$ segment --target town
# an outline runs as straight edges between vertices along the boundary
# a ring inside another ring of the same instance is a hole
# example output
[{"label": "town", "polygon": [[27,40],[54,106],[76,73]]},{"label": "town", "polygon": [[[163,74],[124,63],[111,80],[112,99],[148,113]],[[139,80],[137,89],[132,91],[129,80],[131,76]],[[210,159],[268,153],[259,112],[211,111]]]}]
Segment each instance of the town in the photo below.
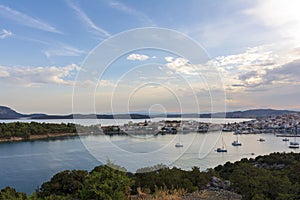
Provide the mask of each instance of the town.
[{"label": "town", "polygon": [[156,135],[160,134],[163,135],[168,134],[187,133],[194,132],[201,133],[205,133],[214,131],[233,132],[236,134],[248,134],[271,133],[278,134],[278,136],[298,136],[300,132],[300,113],[293,113],[291,114],[286,114],[279,116],[271,116],[264,118],[252,119],[254,120],[240,122],[220,124],[210,123],[201,122],[193,120],[162,120],[158,122],[154,122],[150,120],[146,120],[143,122],[134,122],[130,121],[126,124],[118,126],[117,125],[109,126],[100,126],[100,127],[104,134],[109,135],[125,135],[123,134],[132,135]]}]

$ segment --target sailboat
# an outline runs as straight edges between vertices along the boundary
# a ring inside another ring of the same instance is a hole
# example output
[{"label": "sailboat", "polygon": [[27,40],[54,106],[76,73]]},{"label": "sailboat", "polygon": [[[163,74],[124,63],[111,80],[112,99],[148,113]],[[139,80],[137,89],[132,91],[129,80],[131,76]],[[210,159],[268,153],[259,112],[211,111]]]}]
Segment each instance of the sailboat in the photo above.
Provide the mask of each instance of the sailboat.
[{"label": "sailboat", "polygon": [[181,138],[179,133],[179,142],[175,144],[175,147],[179,147],[177,148],[182,147],[183,147],[183,144],[181,142]]},{"label": "sailboat", "polygon": [[232,145],[235,146],[241,146],[242,145],[238,140],[238,134],[236,134],[236,140],[232,142]]},{"label": "sailboat", "polygon": [[222,147],[221,148],[217,148],[217,150],[216,151],[220,153],[225,152],[227,152],[227,148],[226,150],[224,143],[223,136],[222,134]]},{"label": "sailboat", "polygon": [[289,145],[289,148],[299,148],[299,144],[296,140],[296,135],[295,135],[293,143],[292,140]]}]

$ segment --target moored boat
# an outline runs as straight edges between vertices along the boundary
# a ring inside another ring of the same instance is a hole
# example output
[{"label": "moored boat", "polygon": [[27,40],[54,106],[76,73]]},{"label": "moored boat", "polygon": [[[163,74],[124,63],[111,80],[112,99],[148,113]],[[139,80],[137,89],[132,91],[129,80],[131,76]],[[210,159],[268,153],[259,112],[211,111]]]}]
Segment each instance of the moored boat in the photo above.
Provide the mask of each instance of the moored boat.
[{"label": "moored boat", "polygon": [[176,142],[175,147],[183,147],[183,144],[181,143],[177,143]]},{"label": "moored boat", "polygon": [[299,143],[297,142],[290,142],[289,147],[290,148],[299,148]]}]

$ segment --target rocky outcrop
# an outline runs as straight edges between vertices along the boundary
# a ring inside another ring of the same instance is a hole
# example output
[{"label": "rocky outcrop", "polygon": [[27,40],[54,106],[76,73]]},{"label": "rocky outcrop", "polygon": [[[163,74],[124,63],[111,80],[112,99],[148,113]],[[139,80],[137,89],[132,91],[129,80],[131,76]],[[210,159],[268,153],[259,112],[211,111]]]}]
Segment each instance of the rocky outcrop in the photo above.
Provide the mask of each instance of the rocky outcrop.
[{"label": "rocky outcrop", "polygon": [[226,180],[224,181],[219,178],[218,178],[214,176],[211,179],[210,183],[207,185],[209,189],[213,190],[214,189],[223,189],[228,190],[230,189],[230,185],[231,185],[230,181]]}]

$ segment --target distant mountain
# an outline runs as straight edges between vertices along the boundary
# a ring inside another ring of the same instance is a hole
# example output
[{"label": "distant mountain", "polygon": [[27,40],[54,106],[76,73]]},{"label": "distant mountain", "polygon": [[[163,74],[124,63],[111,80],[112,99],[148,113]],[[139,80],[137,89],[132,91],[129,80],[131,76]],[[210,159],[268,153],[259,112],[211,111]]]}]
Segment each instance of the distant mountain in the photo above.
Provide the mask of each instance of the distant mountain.
[{"label": "distant mountain", "polygon": [[0,119],[17,119],[22,117],[23,115],[15,111],[8,107],[4,106],[0,106]]},{"label": "distant mountain", "polygon": [[[224,117],[229,118],[258,118],[286,114],[290,113],[294,113],[297,111],[286,110],[264,109],[250,109],[252,110],[240,111],[236,111],[224,113],[224,112],[215,113],[211,114],[212,113],[200,114],[167,114],[167,118],[180,118],[178,117],[187,118],[220,118]],[[22,114],[15,111],[10,108],[4,106],[0,106],[0,119],[18,119],[22,118],[29,119],[73,119],[73,117],[80,119],[88,119],[95,118],[95,114],[80,114],[58,115],[36,114]],[[150,116],[145,113],[141,114],[142,113],[131,113],[129,114],[98,114],[96,115],[98,119],[149,119]],[[166,117],[166,114],[155,114],[151,116],[151,118],[158,117]]]},{"label": "distant mountain", "polygon": [[[266,109],[252,109],[250,110],[240,111],[228,112],[226,113],[226,118],[259,118],[271,116],[275,116],[292,113],[294,113],[297,111],[285,110]],[[211,115],[211,116],[216,117],[220,117],[225,116],[225,114],[223,113],[216,113]],[[204,117],[204,115],[201,115],[201,117]],[[208,115],[210,115],[209,113]]]}]

